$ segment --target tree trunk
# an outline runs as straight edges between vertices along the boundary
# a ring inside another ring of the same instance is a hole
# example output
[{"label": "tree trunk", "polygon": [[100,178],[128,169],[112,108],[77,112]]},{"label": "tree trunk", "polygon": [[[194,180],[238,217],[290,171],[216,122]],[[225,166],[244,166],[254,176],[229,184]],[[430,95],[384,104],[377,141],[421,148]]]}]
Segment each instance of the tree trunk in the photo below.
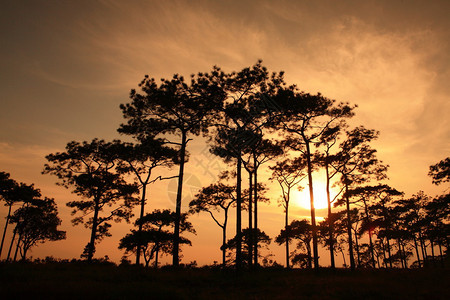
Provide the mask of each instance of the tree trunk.
[{"label": "tree trunk", "polygon": [[99,204],[100,199],[94,199],[95,203],[93,221],[92,225],[90,241],[88,245],[88,256],[87,260],[90,264],[92,261],[95,249],[95,243],[97,230],[98,224]]},{"label": "tree trunk", "polygon": [[12,204],[10,204],[9,207],[8,212],[4,229],[0,246],[0,257],[1,259],[1,255],[3,247],[6,234],[9,221],[11,213]]},{"label": "tree trunk", "polygon": [[237,241],[236,246],[236,270],[240,271],[242,264],[242,237],[241,226],[242,228],[241,219],[241,201],[242,203],[241,194],[241,176],[242,160],[239,152],[237,159],[237,179],[236,190],[237,188],[236,195],[237,193],[236,202],[236,237]]},{"label": "tree trunk", "polygon": [[401,265],[402,268],[405,268],[404,263],[402,250],[401,246],[401,242],[399,238],[397,238],[398,249],[400,257]]},{"label": "tree trunk", "polygon": [[308,260],[308,268],[312,269],[312,259],[313,261],[311,250],[310,241],[308,241],[305,245],[307,250]]},{"label": "tree trunk", "polygon": [[222,248],[222,268],[225,268],[226,266],[226,247],[225,249],[226,241],[226,226],[222,227]]},{"label": "tree trunk", "polygon": [[226,232],[228,217],[228,213],[229,205],[225,210],[224,222],[222,228],[222,267],[225,268],[226,266],[226,247],[225,249],[226,243]]},{"label": "tree trunk", "polygon": [[444,259],[442,249],[442,245],[440,244],[442,244],[439,240],[438,245],[440,254],[440,258],[441,266],[444,267]]},{"label": "tree trunk", "polygon": [[157,269],[158,267],[159,251],[159,242],[156,247],[155,256],[154,268]]},{"label": "tree trunk", "polygon": [[176,213],[174,229],[173,253],[173,260],[172,262],[173,266],[179,266],[179,249],[180,227],[181,210],[182,192],[183,180],[185,159],[187,138],[187,132],[184,130],[182,130],[182,136],[180,154],[180,163],[178,179],[178,185],[176,203]]},{"label": "tree trunk", "polygon": [[[371,253],[371,259],[373,268],[376,268],[375,257],[374,253],[374,249],[372,237],[372,231],[370,227],[369,229],[369,249]],[[367,223],[370,224],[371,220],[369,213],[368,206],[366,201],[365,199],[363,200],[364,204],[364,209]]]},{"label": "tree trunk", "polygon": [[146,252],[148,248],[149,247],[143,247],[142,251],[142,255],[144,260],[144,264],[145,268],[148,268],[151,258],[151,254],[149,255],[148,256]]},{"label": "tree trunk", "polygon": [[249,216],[248,225],[249,231],[248,252],[248,263],[250,267],[252,266],[253,258],[253,219],[252,221],[253,213],[252,205],[253,199],[252,200],[253,190],[253,183],[252,185],[253,172],[249,171],[249,185],[248,206],[248,211],[249,213],[248,218]]},{"label": "tree trunk", "polygon": [[21,236],[19,233],[19,236],[17,242],[15,251],[13,261],[15,262],[17,258],[19,248],[21,240]]},{"label": "tree trunk", "polygon": [[345,194],[346,202],[347,224],[348,241],[349,247],[349,252],[350,266],[351,270],[355,270],[355,264],[353,250],[352,231],[351,222],[350,207],[350,203],[348,195],[348,183],[346,175],[344,178],[345,190],[346,190]]},{"label": "tree trunk", "polygon": [[371,255],[371,259],[373,268],[376,268],[376,264],[375,260],[374,249],[372,237],[372,232],[370,228],[369,230],[369,244]]},{"label": "tree trunk", "polygon": [[355,249],[357,260],[357,265],[359,268],[360,264],[360,259],[359,246],[359,242],[358,237],[356,231],[356,229],[354,234],[355,238]]},{"label": "tree trunk", "polygon": [[382,206],[384,215],[385,229],[387,234],[386,237],[386,243],[388,255],[388,259],[390,268],[394,267],[393,266],[392,264],[391,253],[391,249],[389,236],[389,232],[390,228],[386,228],[390,226],[390,221],[388,225],[388,221],[387,216],[388,214],[385,205],[384,201],[382,201]]},{"label": "tree trunk", "polygon": [[384,268],[387,268],[387,263],[386,250],[386,246],[382,238],[381,241],[383,256],[383,262]]},{"label": "tree trunk", "polygon": [[13,234],[9,248],[6,260],[8,261],[10,258],[10,256],[12,249],[15,239],[17,232],[17,228],[15,227],[13,231]]},{"label": "tree trunk", "polygon": [[421,232],[419,230],[419,238],[421,250],[422,250],[423,264],[424,268],[426,265],[427,259],[428,257],[426,248],[425,241],[423,237]]},{"label": "tree trunk", "polygon": [[318,243],[317,230],[315,216],[315,210],[314,201],[313,186],[312,171],[312,167],[310,147],[309,142],[304,135],[303,137],[306,147],[307,170],[308,175],[309,189],[310,196],[311,216],[311,222],[312,234],[313,246],[314,266],[315,270],[319,268],[318,253]]},{"label": "tree trunk", "polygon": [[424,259],[425,257],[424,261],[428,261],[428,252],[426,242],[425,240],[422,240],[421,246],[422,244],[424,255]]},{"label": "tree trunk", "polygon": [[343,260],[343,263],[344,267],[347,267],[345,258],[345,254],[343,250],[342,249],[341,247],[341,252]]},{"label": "tree trunk", "polygon": [[328,158],[327,156],[325,160],[326,180],[326,189],[327,197],[328,215],[329,237],[329,249],[330,253],[331,269],[335,269],[334,245],[334,221],[332,215],[331,205],[330,186],[329,167],[328,162]]},{"label": "tree trunk", "polygon": [[[138,228],[138,243],[136,251],[136,265],[138,265],[140,264],[140,260],[142,244],[142,229],[143,225],[141,221]],[[142,192],[140,210],[140,219],[142,220],[143,217],[145,212],[145,200],[147,184],[143,184],[142,187]]]},{"label": "tree trunk", "polygon": [[405,267],[407,270],[408,266],[407,256],[404,243],[402,243],[402,249],[404,261]]},{"label": "tree trunk", "polygon": [[430,238],[430,243],[432,258],[432,263],[434,267],[435,265],[435,256],[434,247],[434,243],[433,239]]},{"label": "tree trunk", "polygon": [[27,260],[26,259],[26,255],[29,248],[30,247],[23,247],[23,251],[21,259],[23,261]]},{"label": "tree trunk", "polygon": [[391,251],[390,247],[391,248],[389,239],[390,238],[386,237],[386,243],[388,255],[388,259],[390,268],[391,268],[393,267],[392,262],[391,255]]},{"label": "tree trunk", "polygon": [[415,234],[413,234],[414,247],[415,247],[417,259],[419,268],[421,267],[421,262],[419,254],[418,246],[417,241]]},{"label": "tree trunk", "polygon": [[[253,227],[255,232],[258,232],[258,184],[257,169],[258,171],[257,158],[255,154],[254,153],[253,159],[254,157],[254,227]],[[254,266],[258,267],[258,238],[257,235],[254,239],[253,253],[254,261]]]},{"label": "tree trunk", "polygon": [[381,266],[379,258],[379,253],[377,253],[376,258],[377,264],[379,269],[380,267],[381,269]]},{"label": "tree trunk", "polygon": [[286,268],[288,269],[290,268],[289,261],[289,241],[290,243],[289,236],[289,229],[288,224],[289,226],[288,220],[288,216],[289,210],[288,212],[289,206],[289,194],[290,192],[288,188],[288,192],[287,197],[288,199],[286,203],[285,222],[286,240],[286,244],[285,248],[286,254]]}]

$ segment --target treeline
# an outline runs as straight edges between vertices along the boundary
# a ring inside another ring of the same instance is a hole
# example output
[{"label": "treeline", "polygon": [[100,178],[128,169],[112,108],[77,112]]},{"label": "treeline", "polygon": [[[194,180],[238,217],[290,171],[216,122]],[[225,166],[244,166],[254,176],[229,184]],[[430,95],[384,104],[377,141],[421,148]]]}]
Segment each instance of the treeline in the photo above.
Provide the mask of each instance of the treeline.
[{"label": "treeline", "polygon": [[[7,250],[6,260],[16,261],[19,255],[22,260],[25,260],[28,250],[41,242],[61,240],[66,238],[66,232],[57,229],[61,222],[58,216],[57,206],[53,198],[42,197],[40,190],[35,188],[33,184],[29,185],[23,183],[19,183],[10,177],[10,173],[0,172],[0,198],[8,209],[0,246],[0,258],[4,249]],[[6,235],[9,223],[14,226],[13,233],[9,246],[5,240]],[[13,211],[13,206],[18,206],[20,207]]]},{"label": "treeline", "polygon": [[[362,126],[350,128],[347,120],[354,116],[355,105],[329,99],[320,94],[312,95],[286,83],[283,72],[269,72],[260,61],[253,66],[230,74],[215,66],[210,72],[194,74],[188,79],[178,75],[159,81],[146,75],[139,85],[139,90],[131,90],[130,102],[120,106],[125,120],[117,132],[132,138],[133,142],[94,140],[68,143],[65,151],[48,155],[43,173],[57,176],[58,183],[79,196],[79,200],[68,202],[67,206],[73,209],[73,225],[83,224],[90,229],[90,237],[82,255],[90,263],[93,259],[96,245],[104,238],[110,236],[111,222],[132,221],[132,209],[139,206],[139,213],[130,232],[120,240],[119,248],[128,256],[135,255],[135,264],[158,265],[158,258],[163,254],[172,254],[172,264],[177,267],[180,262],[180,246],[192,244],[182,233],[195,231],[188,218],[191,213],[207,212],[222,230],[222,265],[239,268],[277,263],[261,256],[261,248],[270,244],[271,239],[258,225],[258,204],[271,200],[266,198],[267,184],[259,180],[265,166],[272,173],[271,179],[280,185],[285,224],[275,239],[276,244],[285,245],[286,267],[296,266],[319,268],[319,245],[328,248],[333,269],[336,255],[342,255],[345,265],[353,269],[357,267],[409,267],[414,252],[418,268],[439,257],[442,261],[449,245],[449,193],[432,199],[421,192],[408,199],[394,188],[380,182],[386,178],[388,166],[377,158],[377,151],[370,144],[380,133]],[[201,134],[205,137],[211,153],[222,159],[229,169],[218,175],[218,181],[201,189],[189,204],[190,210],[182,213],[183,177],[187,168],[189,141]],[[147,212],[147,193],[153,182],[171,178],[178,179],[175,211],[167,209]],[[289,209],[292,190],[302,185],[308,186],[312,214],[309,220],[289,220]],[[323,169],[328,203],[328,217],[322,222],[316,223],[312,174]],[[449,182],[450,162],[448,158],[429,168],[434,184]],[[231,208],[235,210],[235,236],[227,240],[228,215]],[[11,210],[12,203],[19,201],[26,207],[31,206],[30,201],[12,197],[5,192],[2,196]],[[162,169],[178,168],[177,176],[163,177]],[[7,223],[18,223],[8,213]],[[332,196],[332,185],[340,191]],[[17,228],[19,246],[21,233]],[[5,181],[10,180],[5,172]]]}]

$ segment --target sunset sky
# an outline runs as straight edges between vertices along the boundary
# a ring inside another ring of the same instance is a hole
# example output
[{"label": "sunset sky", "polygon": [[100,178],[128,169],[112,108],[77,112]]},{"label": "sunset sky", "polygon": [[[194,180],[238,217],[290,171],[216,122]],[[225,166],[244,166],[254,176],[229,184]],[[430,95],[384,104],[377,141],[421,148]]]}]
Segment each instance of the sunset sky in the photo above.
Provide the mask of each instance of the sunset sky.
[{"label": "sunset sky", "polygon": [[[71,227],[70,210],[64,204],[77,197],[56,184],[55,176],[41,175],[46,155],[63,150],[68,141],[90,140],[96,137],[108,140],[120,137],[116,130],[123,120],[119,104],[128,102],[129,90],[136,87],[145,74],[158,79],[178,73],[187,76],[193,73],[208,71],[216,64],[226,71],[236,71],[252,65],[259,59],[272,71],[285,71],[287,83],[296,83],[301,90],[358,105],[352,126],[362,125],[381,131],[380,139],[374,143],[380,158],[390,166],[387,183],[410,196],[421,189],[431,196],[444,192],[445,186],[434,187],[427,175],[429,167],[450,154],[450,1],[242,1],[90,1],[3,1],[0,5],[0,171],[8,172],[17,181],[35,184],[45,195],[56,199],[68,240],[41,245],[30,253],[34,257],[78,258],[89,239],[89,231],[81,227]],[[198,236],[190,236],[194,246],[183,250],[183,263],[195,260],[201,265],[220,259],[220,229],[206,213],[191,218]],[[186,166],[187,196],[195,194],[198,187],[212,183],[223,166],[218,159],[210,155],[203,140],[198,138],[189,144],[190,161]],[[280,193],[278,186],[266,180],[273,205],[261,205],[260,228],[273,238],[278,234],[283,225],[283,210],[276,203]],[[147,212],[157,208],[174,208],[173,182],[165,181],[151,187]],[[118,240],[130,230],[131,224],[113,224],[111,239],[107,238],[98,246],[96,257],[107,255],[116,262],[123,255],[117,248]],[[299,203],[308,200],[299,197],[291,212],[292,219],[308,217],[310,212]],[[284,263],[283,247],[272,245],[270,249],[279,263]],[[7,210],[1,206],[0,213],[2,229]],[[329,259],[324,251],[320,263],[327,266]],[[234,234],[234,226],[230,223],[229,238]],[[318,216],[325,216],[325,210],[318,210]],[[319,188],[321,179],[318,173],[316,179]],[[165,173],[176,174],[176,168]],[[184,208],[190,199],[183,199]]]}]

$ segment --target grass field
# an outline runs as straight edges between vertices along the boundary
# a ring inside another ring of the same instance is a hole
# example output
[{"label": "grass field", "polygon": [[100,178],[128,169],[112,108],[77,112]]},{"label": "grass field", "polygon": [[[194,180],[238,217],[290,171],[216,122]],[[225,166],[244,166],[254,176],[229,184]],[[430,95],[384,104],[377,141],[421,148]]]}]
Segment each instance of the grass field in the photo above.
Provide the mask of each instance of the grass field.
[{"label": "grass field", "polygon": [[175,270],[165,269],[158,270],[138,268],[132,266],[118,267],[111,265],[91,265],[67,263],[50,263],[46,264],[0,264],[0,299],[161,299],[366,299],[450,299],[450,269],[374,270],[359,270],[355,271],[322,269],[318,271],[303,270],[262,269],[255,271],[245,271],[239,274],[232,270],[190,269]]}]

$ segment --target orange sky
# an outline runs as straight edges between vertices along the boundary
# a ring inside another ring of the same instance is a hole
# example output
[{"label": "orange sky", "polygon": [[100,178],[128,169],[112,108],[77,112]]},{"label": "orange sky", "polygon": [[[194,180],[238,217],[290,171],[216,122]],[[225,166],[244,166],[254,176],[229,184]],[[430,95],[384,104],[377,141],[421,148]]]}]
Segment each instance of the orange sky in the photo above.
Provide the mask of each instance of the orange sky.
[{"label": "orange sky", "polygon": [[[421,189],[432,196],[443,191],[444,187],[433,187],[427,175],[428,167],[449,155],[450,78],[449,74],[450,54],[450,2],[446,1],[218,1],[103,1],[2,1],[0,12],[0,29],[2,44],[0,48],[0,170],[9,172],[15,180],[36,184],[45,195],[56,199],[67,235],[67,241],[44,244],[30,253],[35,257],[50,255],[62,258],[78,257],[89,237],[88,229],[70,226],[70,211],[64,204],[76,196],[55,185],[55,177],[40,175],[47,154],[62,150],[68,141],[117,138],[116,128],[123,121],[118,104],[128,102],[129,90],[136,87],[145,74],[158,78],[178,73],[185,75],[210,69],[216,64],[227,71],[236,70],[252,65],[260,58],[271,71],[285,70],[288,83],[296,83],[302,90],[313,93],[320,92],[327,97],[359,105],[352,125],[362,124],[381,131],[381,136],[375,144],[381,159],[390,166],[388,183],[409,195]],[[195,259],[201,264],[220,259],[220,231],[207,214],[192,217],[198,235],[192,238],[193,246],[184,250],[184,263]],[[214,182],[216,174],[208,174],[198,161],[214,163],[217,158],[201,156],[206,146],[200,138],[188,145],[192,158],[185,171],[195,176],[202,186]],[[277,184],[268,182],[273,199],[273,206],[261,206],[260,226],[273,238],[283,225],[282,208],[275,205],[279,190]],[[104,240],[98,248],[96,256],[108,255],[117,262],[121,255],[117,248],[118,241],[130,228],[130,224],[113,224],[113,237]],[[148,208],[174,208],[170,196],[170,182],[161,182],[152,187]],[[309,212],[299,206],[293,206],[291,217],[309,216]],[[284,261],[281,247],[272,246],[271,250],[280,264]],[[328,261],[325,252],[320,262],[326,265]],[[0,217],[6,215],[5,209],[0,207]],[[229,236],[235,229],[230,225]],[[326,212],[318,210],[319,217]]]}]

